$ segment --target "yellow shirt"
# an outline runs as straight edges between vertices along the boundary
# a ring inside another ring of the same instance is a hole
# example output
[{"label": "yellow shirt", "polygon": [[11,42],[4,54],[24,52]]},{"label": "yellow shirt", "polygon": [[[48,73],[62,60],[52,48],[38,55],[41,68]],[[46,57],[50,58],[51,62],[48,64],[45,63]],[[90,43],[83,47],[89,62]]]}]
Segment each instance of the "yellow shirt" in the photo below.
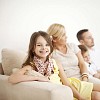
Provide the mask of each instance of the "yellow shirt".
[{"label": "yellow shirt", "polygon": [[54,73],[49,77],[51,82],[53,83],[62,84],[60,80],[59,74],[59,70],[57,65],[54,59],[52,59],[54,64],[54,70],[53,71]]}]

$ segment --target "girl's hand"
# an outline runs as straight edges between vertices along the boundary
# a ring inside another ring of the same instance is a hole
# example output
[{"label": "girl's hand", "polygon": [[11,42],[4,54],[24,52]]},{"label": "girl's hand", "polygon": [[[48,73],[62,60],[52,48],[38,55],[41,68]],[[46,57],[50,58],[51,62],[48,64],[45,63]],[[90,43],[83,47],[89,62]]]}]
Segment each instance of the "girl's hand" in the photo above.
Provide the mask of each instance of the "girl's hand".
[{"label": "girl's hand", "polygon": [[39,77],[41,76],[37,77],[37,80],[43,82],[50,82],[50,80],[46,77]]}]

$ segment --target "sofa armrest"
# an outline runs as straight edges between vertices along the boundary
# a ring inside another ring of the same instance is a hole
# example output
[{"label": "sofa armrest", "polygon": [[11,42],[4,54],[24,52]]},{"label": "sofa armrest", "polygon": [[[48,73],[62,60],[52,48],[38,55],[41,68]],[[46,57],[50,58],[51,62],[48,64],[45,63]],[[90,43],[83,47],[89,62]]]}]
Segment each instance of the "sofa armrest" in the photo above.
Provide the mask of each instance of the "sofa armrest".
[{"label": "sofa armrest", "polygon": [[0,74],[4,75],[4,72],[2,67],[2,63],[0,63]]},{"label": "sofa armrest", "polygon": [[55,84],[47,82],[41,82],[35,81],[27,82],[23,82],[16,84],[14,84],[8,83],[8,78],[9,76],[4,75],[0,75],[0,100],[73,100],[73,94],[70,88],[66,86],[62,85]]}]

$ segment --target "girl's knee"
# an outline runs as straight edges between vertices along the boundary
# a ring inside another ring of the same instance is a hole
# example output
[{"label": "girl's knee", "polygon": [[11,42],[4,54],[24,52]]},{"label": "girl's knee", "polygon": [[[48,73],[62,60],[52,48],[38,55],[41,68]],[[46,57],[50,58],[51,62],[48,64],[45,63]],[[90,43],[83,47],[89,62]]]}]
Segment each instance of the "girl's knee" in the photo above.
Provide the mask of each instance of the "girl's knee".
[{"label": "girl's knee", "polygon": [[91,100],[100,100],[100,92],[94,91],[93,91],[91,96]]}]

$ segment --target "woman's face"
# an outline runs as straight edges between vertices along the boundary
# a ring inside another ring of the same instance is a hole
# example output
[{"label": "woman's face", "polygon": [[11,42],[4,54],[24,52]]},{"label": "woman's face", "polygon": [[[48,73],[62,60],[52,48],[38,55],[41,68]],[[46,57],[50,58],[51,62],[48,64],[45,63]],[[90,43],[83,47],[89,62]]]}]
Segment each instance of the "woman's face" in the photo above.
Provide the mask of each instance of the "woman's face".
[{"label": "woman's face", "polygon": [[41,36],[40,35],[37,39],[35,49],[34,51],[36,55],[40,58],[44,60],[46,60],[46,58],[50,53],[50,46],[45,39]]},{"label": "woman's face", "polygon": [[60,39],[56,38],[52,39],[58,44],[66,44],[67,38],[66,34],[63,34],[63,35]]}]

